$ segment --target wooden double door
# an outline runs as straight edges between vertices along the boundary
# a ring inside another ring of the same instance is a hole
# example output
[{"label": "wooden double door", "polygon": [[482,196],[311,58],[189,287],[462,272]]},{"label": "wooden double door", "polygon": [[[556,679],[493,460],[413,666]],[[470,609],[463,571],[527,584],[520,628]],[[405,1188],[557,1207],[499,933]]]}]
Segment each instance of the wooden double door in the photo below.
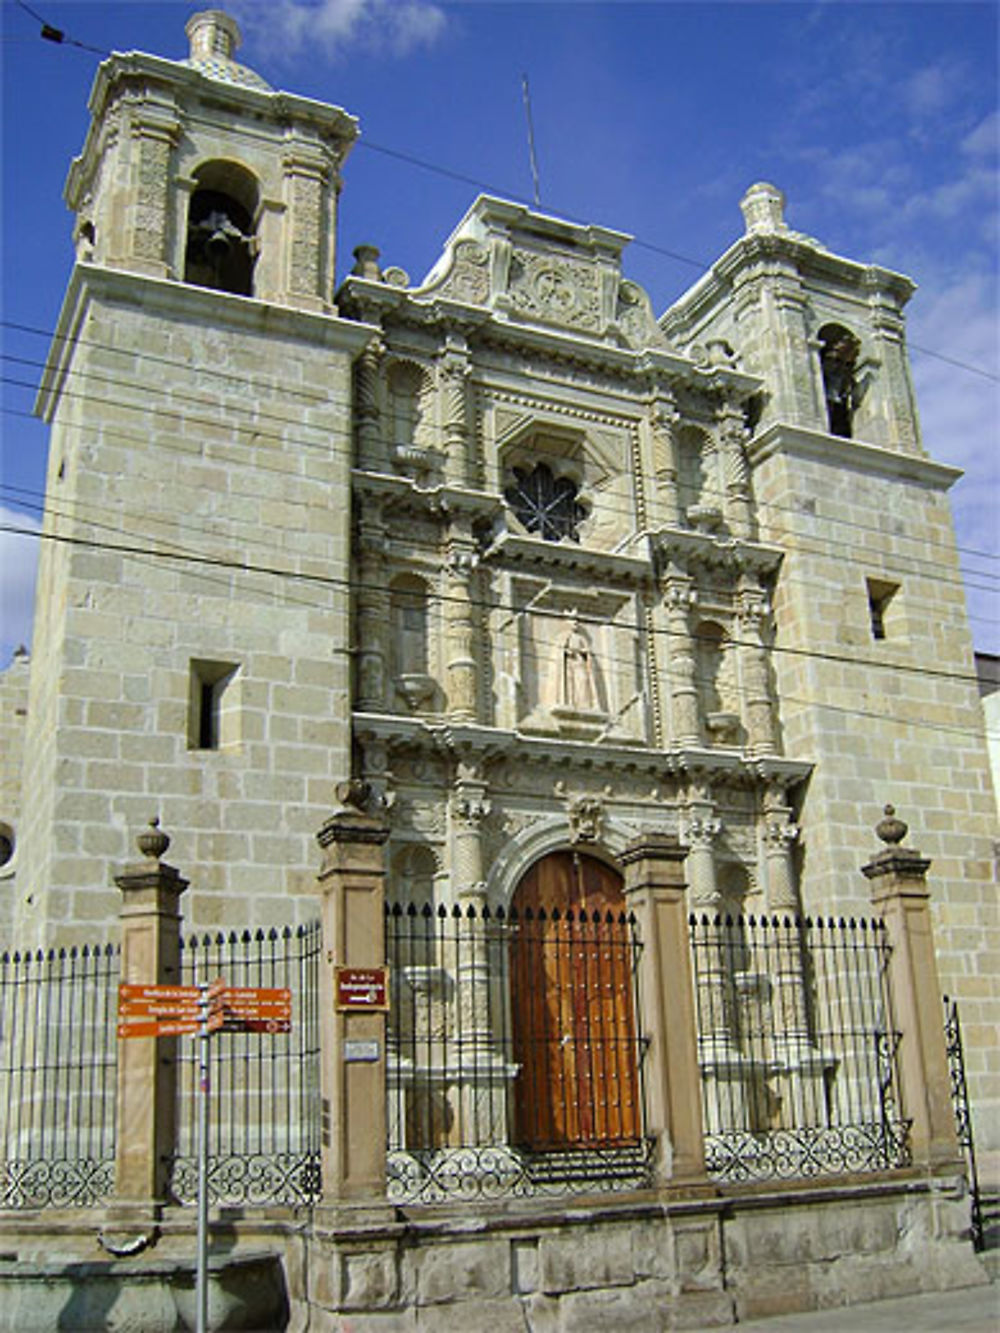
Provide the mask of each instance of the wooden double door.
[{"label": "wooden double door", "polygon": [[601,860],[572,851],[558,851],[534,863],[514,893],[515,922],[511,940],[511,996],[515,1060],[520,1068],[515,1083],[515,1142],[530,1150],[553,1150],[637,1144],[642,1133],[634,994],[636,944],[626,916],[621,876]]}]

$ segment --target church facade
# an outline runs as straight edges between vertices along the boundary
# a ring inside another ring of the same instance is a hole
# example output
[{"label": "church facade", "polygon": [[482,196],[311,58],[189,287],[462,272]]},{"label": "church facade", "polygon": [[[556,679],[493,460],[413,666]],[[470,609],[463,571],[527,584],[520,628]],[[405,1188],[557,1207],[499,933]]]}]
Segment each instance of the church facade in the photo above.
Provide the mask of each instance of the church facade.
[{"label": "church facade", "polygon": [[316,915],[316,835],[349,777],[388,824],[387,891],[393,901],[510,906],[527,892],[572,906],[595,873],[614,903],[624,849],[642,834],[674,835],[685,847],[689,906],[709,913],[862,913],[872,824],[892,802],[928,858],[942,982],[962,1002],[981,1134],[996,1148],[1000,1066],[989,1035],[997,1001],[996,816],[947,494],[958,472],[931,459],[922,443],[904,339],[908,278],[839,256],[787,226],[780,190],[757,183],[743,197],[744,234],[661,317],[623,269],[625,234],[564,221],[488,195],[475,200],[421,284],[365,246],[337,290],[337,202],[357,122],[343,110],[273,90],[235,61],[236,25],[214,11],[191,19],[189,60],[115,54],[97,72],[87,139],[66,183],[78,253],[38,399],[51,439],[34,645],[0,686],[11,701],[4,794],[3,929],[16,946],[86,941],[117,919],[116,873],[150,817],[160,818],[191,887],[185,909],[195,927],[302,924]]}]

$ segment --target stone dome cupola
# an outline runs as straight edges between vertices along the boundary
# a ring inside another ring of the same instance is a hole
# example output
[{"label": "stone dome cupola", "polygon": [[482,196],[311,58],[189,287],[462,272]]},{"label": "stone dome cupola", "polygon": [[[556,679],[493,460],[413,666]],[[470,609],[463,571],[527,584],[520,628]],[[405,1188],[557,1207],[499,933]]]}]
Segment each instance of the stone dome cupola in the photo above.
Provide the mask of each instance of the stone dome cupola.
[{"label": "stone dome cupola", "polygon": [[213,9],[193,14],[184,27],[189,41],[189,57],[184,63],[212,78],[268,91],[271,87],[252,70],[236,62],[234,57],[241,44],[242,36],[238,23],[232,16],[221,10]]}]

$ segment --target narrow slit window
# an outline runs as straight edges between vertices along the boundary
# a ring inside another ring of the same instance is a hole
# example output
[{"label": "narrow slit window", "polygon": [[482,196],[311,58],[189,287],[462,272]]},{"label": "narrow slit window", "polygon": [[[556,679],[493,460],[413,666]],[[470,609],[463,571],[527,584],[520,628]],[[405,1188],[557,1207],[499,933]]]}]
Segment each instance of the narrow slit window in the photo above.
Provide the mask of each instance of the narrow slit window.
[{"label": "narrow slit window", "polygon": [[190,663],[188,748],[194,750],[219,750],[239,742],[239,716],[237,694],[238,664],[197,659]]},{"label": "narrow slit window", "polygon": [[877,641],[882,641],[889,637],[890,617],[890,609],[894,599],[899,590],[898,584],[868,578],[867,585],[869,612],[872,638]]}]

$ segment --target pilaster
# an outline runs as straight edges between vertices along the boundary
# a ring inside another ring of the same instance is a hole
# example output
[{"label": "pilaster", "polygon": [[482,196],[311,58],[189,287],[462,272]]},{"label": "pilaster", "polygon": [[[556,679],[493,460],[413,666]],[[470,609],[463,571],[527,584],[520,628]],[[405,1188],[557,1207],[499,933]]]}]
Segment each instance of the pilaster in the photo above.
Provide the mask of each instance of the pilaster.
[{"label": "pilaster", "polygon": [[931,863],[916,850],[902,846],[908,826],[896,818],[894,808],[889,804],[875,831],[887,846],[861,868],[870,885],[872,905],[885,922],[891,948],[889,975],[895,1022],[901,1034],[899,1061],[904,1114],[912,1121],[910,1140],[913,1162],[938,1174],[961,1170],[943,1025],[942,993],[937,970],[926,875]]}]

